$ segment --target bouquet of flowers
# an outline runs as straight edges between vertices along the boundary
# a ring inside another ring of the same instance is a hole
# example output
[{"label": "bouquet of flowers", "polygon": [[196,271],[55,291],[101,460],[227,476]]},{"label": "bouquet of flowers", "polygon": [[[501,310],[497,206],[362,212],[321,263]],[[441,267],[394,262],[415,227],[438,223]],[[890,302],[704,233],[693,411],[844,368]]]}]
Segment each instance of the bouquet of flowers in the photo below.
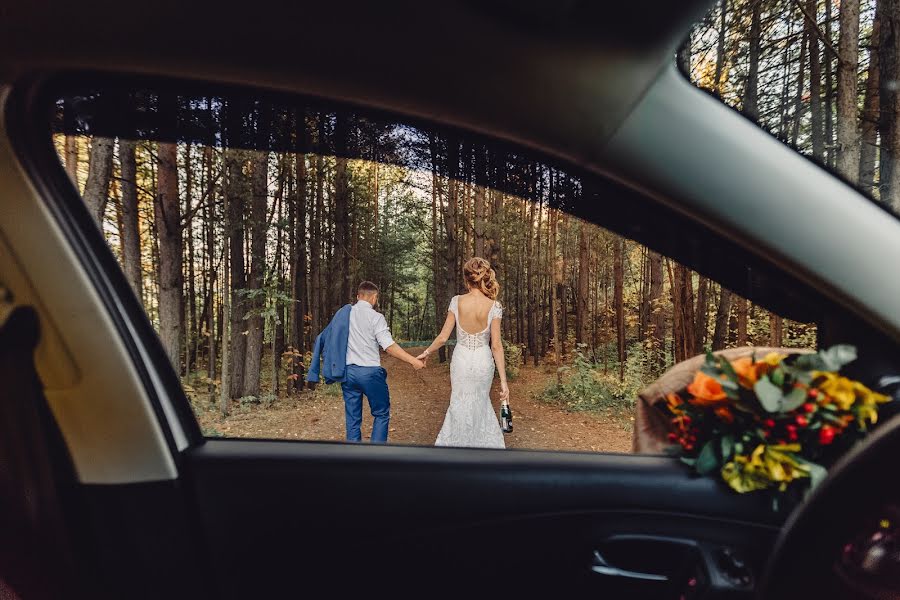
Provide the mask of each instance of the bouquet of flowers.
[{"label": "bouquet of flowers", "polygon": [[732,361],[707,353],[705,364],[684,391],[667,395],[666,407],[672,419],[669,439],[675,452],[700,475],[717,475],[730,487],[740,493],[769,489],[775,492],[775,508],[779,496],[791,488],[812,489],[825,475],[827,466],[866,434],[868,427],[877,422],[879,406],[890,398],[839,374],[840,368],[857,358],[854,346],[838,345],[814,354],[787,356],[775,353],[761,357],[749,356]]}]

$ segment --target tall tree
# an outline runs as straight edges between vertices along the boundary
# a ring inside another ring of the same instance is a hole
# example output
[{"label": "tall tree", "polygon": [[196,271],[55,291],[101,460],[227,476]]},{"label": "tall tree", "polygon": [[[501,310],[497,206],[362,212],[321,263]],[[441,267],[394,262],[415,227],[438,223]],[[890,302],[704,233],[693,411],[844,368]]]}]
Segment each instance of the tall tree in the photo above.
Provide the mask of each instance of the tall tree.
[{"label": "tall tree", "polygon": [[585,343],[588,339],[588,324],[589,280],[590,275],[589,266],[590,228],[586,222],[582,222],[579,238],[579,255],[578,264],[576,318],[576,343]]},{"label": "tall tree", "polygon": [[613,263],[614,293],[615,326],[616,330],[617,350],[619,365],[619,375],[620,381],[624,381],[624,369],[626,357],[626,344],[624,306],[624,276],[625,242],[624,238],[616,238],[613,243],[614,250]]},{"label": "tall tree", "polygon": [[[810,134],[812,145],[812,155],[820,160],[824,160],[824,138],[822,100],[822,80],[819,39],[821,35],[815,20],[817,15],[818,7],[818,0],[807,0],[807,11],[813,16],[813,20],[806,22],[809,33],[807,39],[808,45],[810,93]],[[759,2],[754,5],[754,13],[758,22]],[[751,29],[751,46],[752,44],[753,34]],[[759,43],[758,35],[756,41],[757,47]]]},{"label": "tall tree", "polygon": [[858,74],[860,4],[859,0],[841,0],[840,11],[840,27],[838,53],[837,94],[837,142],[838,150],[836,160],[837,171],[849,181],[855,182],[859,172],[860,150],[858,119],[858,94],[857,90]]},{"label": "tall tree", "polygon": [[723,349],[726,347],[731,308],[732,293],[724,287],[721,287],[719,299],[717,306],[714,328],[714,332],[711,346],[713,351]]},{"label": "tall tree", "polygon": [[249,220],[250,238],[250,269],[246,292],[249,315],[247,322],[247,336],[243,393],[243,397],[259,397],[261,364],[264,336],[264,321],[265,297],[264,286],[266,255],[268,181],[267,177],[268,163],[268,152],[254,151],[250,162],[251,176],[250,216]]},{"label": "tall tree", "polygon": [[306,161],[305,155],[299,153],[296,157],[296,184],[293,201],[296,208],[296,222],[294,231],[293,282],[293,298],[291,320],[291,345],[296,353],[291,371],[296,377],[294,386],[300,388],[303,378],[303,369],[302,358],[306,350],[306,318],[308,311],[306,274],[307,270],[306,225],[307,213],[306,209],[308,180]]},{"label": "tall tree", "polygon": [[78,179],[77,175],[78,167],[78,154],[77,141],[74,135],[66,135],[64,139],[64,163],[66,172],[77,187],[78,183]]},{"label": "tall tree", "polygon": [[880,107],[879,103],[880,81],[879,54],[880,32],[880,13],[884,4],[879,0],[876,4],[876,12],[873,22],[869,44],[868,56],[869,60],[861,121],[861,140],[858,182],[860,188],[870,194],[874,191],[877,161],[878,127]]},{"label": "tall tree", "polygon": [[[228,240],[228,262],[230,270],[229,283],[229,309],[225,312],[229,322],[228,330],[230,338],[227,348],[223,348],[223,361],[228,355],[229,361],[227,385],[231,399],[241,398],[244,388],[244,372],[246,353],[245,317],[247,313],[247,306],[244,298],[246,285],[244,253],[244,199],[250,196],[244,173],[245,159],[245,151],[226,149],[225,154],[226,184],[225,189],[226,214],[225,227]],[[227,373],[223,367],[223,379]]]},{"label": "tall tree", "polygon": [[93,218],[102,229],[105,211],[108,200],[108,195],[113,163],[113,150],[114,142],[113,138],[95,137],[91,143],[89,157],[88,176],[83,193],[83,198]]},{"label": "tall tree", "polygon": [[159,243],[159,264],[158,268],[159,294],[159,334],[165,350],[176,371],[180,371],[180,352],[182,336],[183,293],[182,254],[182,233],[180,204],[178,188],[177,148],[174,143],[158,143],[158,152],[157,193],[154,204],[156,229]]},{"label": "tall tree", "polygon": [[136,160],[136,141],[120,140],[119,145],[119,153],[121,176],[121,192],[122,226],[121,237],[123,254],[122,258],[124,271],[128,281],[138,299],[142,299],[143,295],[139,214],[137,187]]},{"label": "tall tree", "polygon": [[654,369],[660,373],[665,363],[665,310],[662,302],[664,278],[663,273],[663,256],[648,250],[649,276],[648,302],[649,306],[649,338],[651,342],[651,359]]},{"label": "tall tree", "polygon": [[898,131],[898,115],[900,115],[900,91],[894,83],[900,71],[900,0],[878,0],[884,5],[881,14],[879,51],[880,85],[880,134],[881,138],[880,157],[879,198],[882,202],[896,210],[900,210],[900,131]]}]

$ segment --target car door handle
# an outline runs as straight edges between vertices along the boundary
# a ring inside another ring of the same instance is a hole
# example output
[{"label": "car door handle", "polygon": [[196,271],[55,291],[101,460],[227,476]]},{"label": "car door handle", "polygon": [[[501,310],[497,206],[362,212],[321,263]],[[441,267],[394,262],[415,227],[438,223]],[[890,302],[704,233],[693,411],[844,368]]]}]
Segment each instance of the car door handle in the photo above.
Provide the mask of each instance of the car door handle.
[{"label": "car door handle", "polygon": [[618,577],[629,579],[652,581],[668,581],[668,576],[664,575],[640,572],[622,569],[610,565],[603,557],[599,551],[595,550],[591,570],[594,572],[605,576]]}]

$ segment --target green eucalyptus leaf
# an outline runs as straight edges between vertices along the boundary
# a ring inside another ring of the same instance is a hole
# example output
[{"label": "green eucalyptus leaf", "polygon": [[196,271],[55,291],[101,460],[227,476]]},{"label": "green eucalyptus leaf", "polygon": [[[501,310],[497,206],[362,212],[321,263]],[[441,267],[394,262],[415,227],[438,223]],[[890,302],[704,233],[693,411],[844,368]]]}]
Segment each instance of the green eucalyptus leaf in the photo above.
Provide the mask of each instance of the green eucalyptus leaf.
[{"label": "green eucalyptus leaf", "polygon": [[769,376],[773,384],[779,387],[783,386],[785,377],[785,371],[780,367],[775,369],[771,372]]},{"label": "green eucalyptus leaf", "polygon": [[823,370],[834,371],[838,371],[845,365],[857,359],[857,352],[855,346],[844,344],[838,344],[825,351],[820,352],[823,362],[827,367]]},{"label": "green eucalyptus leaf", "polygon": [[729,361],[723,358],[721,358],[719,362],[721,370],[725,374],[729,381],[734,383],[736,387],[739,381],[737,374]]},{"label": "green eucalyptus leaf", "polygon": [[816,370],[826,370],[824,362],[819,353],[814,354],[807,354],[799,356],[796,360],[794,364],[797,368],[807,371]]},{"label": "green eucalyptus leaf", "polygon": [[731,458],[732,453],[735,449],[735,440],[733,435],[728,434],[723,436],[720,441],[722,462],[727,461]]},{"label": "green eucalyptus leaf", "polygon": [[695,458],[683,457],[680,458],[680,459],[682,463],[683,463],[693,468],[695,466],[696,460]]},{"label": "green eucalyptus leaf", "polygon": [[707,475],[715,471],[719,466],[719,461],[716,455],[715,442],[712,440],[705,444],[697,458],[695,466],[698,473],[702,475]]},{"label": "green eucalyptus leaf", "polygon": [[807,393],[805,389],[797,387],[793,389],[784,399],[782,406],[782,411],[787,412],[793,411],[802,405],[807,400]]},{"label": "green eucalyptus leaf", "polygon": [[754,390],[760,402],[765,410],[771,413],[780,412],[783,398],[781,390],[770,381],[767,376],[763,376],[754,384]]}]

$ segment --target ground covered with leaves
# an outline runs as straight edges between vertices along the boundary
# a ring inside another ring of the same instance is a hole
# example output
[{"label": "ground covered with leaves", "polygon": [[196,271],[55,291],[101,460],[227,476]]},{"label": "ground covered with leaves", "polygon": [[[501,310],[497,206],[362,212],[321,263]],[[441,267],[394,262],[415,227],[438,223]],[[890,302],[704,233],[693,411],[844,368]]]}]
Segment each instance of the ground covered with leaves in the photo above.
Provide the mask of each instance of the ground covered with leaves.
[{"label": "ground covered with leaves", "polygon": [[[515,430],[506,436],[507,447],[572,451],[629,452],[631,447],[631,411],[623,407],[607,410],[573,410],[564,403],[547,401],[547,383],[556,380],[556,366],[522,367],[517,377],[509,382]],[[337,441],[344,439],[344,409],[339,387],[332,385],[301,393],[288,398],[269,396],[269,400],[258,403],[234,403],[228,416],[223,417],[206,395],[190,389],[195,411],[206,436]],[[450,399],[449,365],[432,360],[427,368],[417,372],[393,358],[385,357],[383,363],[388,372],[392,411],[389,435],[389,443],[429,446],[433,444],[441,427]],[[366,408],[363,423],[363,438],[367,440],[372,422]],[[493,407],[499,411],[496,389],[492,394]]]}]

